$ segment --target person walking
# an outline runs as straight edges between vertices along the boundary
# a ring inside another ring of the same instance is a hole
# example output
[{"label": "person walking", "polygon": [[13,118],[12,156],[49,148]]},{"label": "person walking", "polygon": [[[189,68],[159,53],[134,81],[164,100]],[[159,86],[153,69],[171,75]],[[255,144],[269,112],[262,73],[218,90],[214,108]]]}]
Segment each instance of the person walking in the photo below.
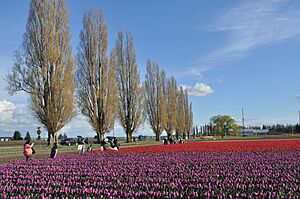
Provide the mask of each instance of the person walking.
[{"label": "person walking", "polygon": [[24,145],[24,153],[23,153],[26,158],[26,161],[30,161],[28,160],[31,159],[33,154],[33,148],[32,148],[34,144],[32,141],[32,144],[30,140],[27,140],[25,144]]},{"label": "person walking", "polygon": [[58,151],[58,146],[56,142],[53,144],[53,146],[50,153],[50,158],[54,159],[55,158],[56,158]]}]

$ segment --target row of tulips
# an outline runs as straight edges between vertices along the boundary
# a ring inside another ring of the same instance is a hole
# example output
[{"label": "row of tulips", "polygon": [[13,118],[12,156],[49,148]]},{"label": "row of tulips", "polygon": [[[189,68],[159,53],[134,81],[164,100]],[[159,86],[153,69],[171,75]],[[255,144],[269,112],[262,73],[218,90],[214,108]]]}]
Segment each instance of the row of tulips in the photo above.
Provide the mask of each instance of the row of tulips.
[{"label": "row of tulips", "polygon": [[[87,154],[82,156],[67,156],[54,159],[46,159],[34,160],[28,163],[24,161],[18,161],[11,164],[0,166],[0,198],[197,198],[201,197],[212,198],[300,198],[300,151],[278,151],[276,152],[229,152],[225,153],[215,152],[186,152],[176,153],[162,152],[100,153]],[[176,146],[184,147],[184,144]]]},{"label": "row of tulips", "polygon": [[121,152],[180,152],[246,152],[269,151],[300,151],[300,140],[260,140],[258,141],[228,141],[196,142],[192,142],[180,144],[161,145],[151,146],[130,147],[121,149]]}]

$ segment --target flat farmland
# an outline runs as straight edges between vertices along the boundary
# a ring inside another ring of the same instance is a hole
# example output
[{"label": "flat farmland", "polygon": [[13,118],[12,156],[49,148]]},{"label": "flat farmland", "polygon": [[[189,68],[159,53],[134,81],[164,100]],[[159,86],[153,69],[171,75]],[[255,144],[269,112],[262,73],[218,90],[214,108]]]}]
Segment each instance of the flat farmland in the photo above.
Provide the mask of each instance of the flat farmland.
[{"label": "flat farmland", "polygon": [[181,144],[148,146],[124,148],[118,151],[109,151],[103,152],[97,151],[83,155],[74,154],[62,156],[56,159],[35,159],[29,163],[22,160],[0,166],[0,188],[1,198],[123,198],[197,198],[201,197],[210,198],[300,198],[300,140],[264,140],[262,141],[194,142]]}]

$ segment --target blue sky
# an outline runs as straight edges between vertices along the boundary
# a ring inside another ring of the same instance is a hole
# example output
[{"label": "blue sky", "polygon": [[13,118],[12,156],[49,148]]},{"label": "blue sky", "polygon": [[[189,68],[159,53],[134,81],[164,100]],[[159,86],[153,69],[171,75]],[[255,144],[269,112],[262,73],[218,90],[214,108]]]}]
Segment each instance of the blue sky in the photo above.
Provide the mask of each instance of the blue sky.
[{"label": "blue sky", "polygon": [[[79,33],[82,27],[82,17],[85,10],[98,7],[103,10],[109,33],[109,49],[114,46],[118,31],[123,30],[130,31],[134,35],[137,60],[141,74],[141,79],[144,78],[147,58],[155,61],[170,75],[174,75],[178,83],[188,89],[193,106],[195,124],[201,124],[208,123],[211,116],[222,114],[227,114],[233,116],[241,125],[241,111],[244,107],[246,125],[281,124],[296,124],[298,120],[298,112],[300,108],[300,66],[300,2],[296,0],[220,1],[203,0],[145,1],[132,0],[128,1],[73,1],[67,0],[72,38],[73,53],[75,56],[78,43]],[[25,29],[29,4],[29,0],[5,0],[0,3],[0,134],[11,136],[14,130],[35,132],[39,124],[31,115],[27,108],[28,100],[26,95],[21,93],[10,97],[5,90],[6,83],[4,78],[13,63],[15,50],[19,49]],[[60,132],[71,135],[94,136],[93,132],[84,118],[78,116]],[[152,135],[151,129],[146,125],[136,133]],[[115,135],[124,136],[118,124],[115,129]]]}]

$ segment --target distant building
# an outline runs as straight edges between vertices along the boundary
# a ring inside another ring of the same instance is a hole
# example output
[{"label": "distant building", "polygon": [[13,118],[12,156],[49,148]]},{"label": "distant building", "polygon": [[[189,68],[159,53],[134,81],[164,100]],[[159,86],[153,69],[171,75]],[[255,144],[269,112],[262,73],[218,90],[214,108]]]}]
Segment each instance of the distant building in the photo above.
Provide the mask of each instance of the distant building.
[{"label": "distant building", "polygon": [[240,135],[244,137],[251,136],[255,136],[268,135],[269,133],[269,129],[244,129],[243,131],[243,128],[240,132]]},{"label": "distant building", "polygon": [[11,137],[0,137],[0,141],[8,141],[12,139]]}]

